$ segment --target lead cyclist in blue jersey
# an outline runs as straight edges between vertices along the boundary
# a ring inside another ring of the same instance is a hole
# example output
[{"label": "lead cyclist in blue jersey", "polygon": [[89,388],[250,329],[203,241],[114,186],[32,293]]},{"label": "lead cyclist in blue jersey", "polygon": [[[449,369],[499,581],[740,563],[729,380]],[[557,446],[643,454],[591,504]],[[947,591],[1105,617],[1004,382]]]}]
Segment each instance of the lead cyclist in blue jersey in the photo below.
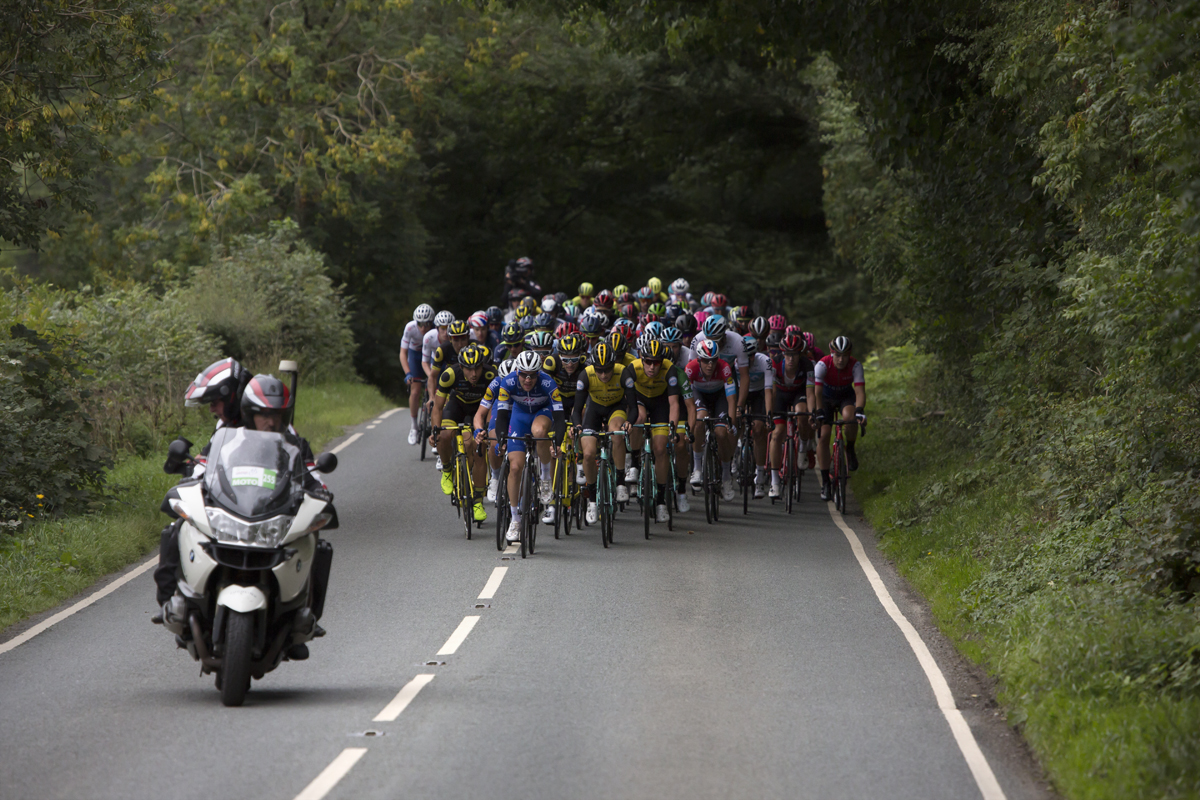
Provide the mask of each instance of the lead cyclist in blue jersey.
[{"label": "lead cyclist in blue jersey", "polygon": [[[515,499],[520,498],[520,482],[526,456],[524,442],[505,439],[504,432],[511,436],[521,436],[531,433],[536,437],[547,437],[553,424],[555,445],[561,448],[566,428],[562,399],[555,379],[542,369],[543,361],[540,355],[532,351],[526,351],[516,358],[515,370],[498,382],[496,397],[497,416],[496,430],[502,448],[507,447],[509,461],[508,496]],[[551,493],[551,442],[537,442],[538,455],[541,466],[539,488],[542,502],[549,504]],[[522,515],[530,510],[518,506],[513,509],[512,521],[506,535],[507,541],[518,541]]]}]

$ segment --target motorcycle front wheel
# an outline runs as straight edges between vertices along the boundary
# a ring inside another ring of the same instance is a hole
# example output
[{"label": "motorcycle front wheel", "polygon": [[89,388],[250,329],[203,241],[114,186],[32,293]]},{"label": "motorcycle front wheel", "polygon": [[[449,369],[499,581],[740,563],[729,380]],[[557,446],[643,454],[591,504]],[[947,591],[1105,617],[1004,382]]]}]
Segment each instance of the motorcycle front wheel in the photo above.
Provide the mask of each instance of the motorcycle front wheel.
[{"label": "motorcycle front wheel", "polygon": [[229,707],[241,706],[250,686],[251,654],[254,638],[254,614],[229,610],[226,618],[225,645],[220,678],[220,687],[222,704]]}]

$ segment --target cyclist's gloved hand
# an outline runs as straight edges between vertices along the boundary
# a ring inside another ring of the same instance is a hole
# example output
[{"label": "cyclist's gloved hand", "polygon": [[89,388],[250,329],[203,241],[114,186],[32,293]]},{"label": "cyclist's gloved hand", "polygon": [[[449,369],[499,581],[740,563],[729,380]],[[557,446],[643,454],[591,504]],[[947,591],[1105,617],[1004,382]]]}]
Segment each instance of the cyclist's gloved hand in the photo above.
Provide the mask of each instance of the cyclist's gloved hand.
[{"label": "cyclist's gloved hand", "polygon": [[866,422],[866,416],[864,408],[860,407],[856,409],[856,414],[855,414],[857,422],[861,424]]},{"label": "cyclist's gloved hand", "polygon": [[826,424],[826,416],[824,410],[820,410],[813,413],[813,418],[815,422],[818,426],[822,426]]},{"label": "cyclist's gloved hand", "polygon": [[412,380],[412,372],[405,372],[405,384],[407,388],[410,385]]}]

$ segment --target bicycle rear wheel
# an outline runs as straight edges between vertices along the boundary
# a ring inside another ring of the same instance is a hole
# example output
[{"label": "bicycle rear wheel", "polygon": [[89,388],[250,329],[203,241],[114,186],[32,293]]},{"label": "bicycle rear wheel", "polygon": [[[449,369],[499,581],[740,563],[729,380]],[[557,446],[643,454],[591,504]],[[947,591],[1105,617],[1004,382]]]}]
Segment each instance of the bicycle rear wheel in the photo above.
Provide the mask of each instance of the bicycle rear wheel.
[{"label": "bicycle rear wheel", "polygon": [[755,468],[753,457],[753,443],[747,435],[748,440],[743,442],[742,450],[740,454],[740,469],[739,474],[743,498],[743,511],[744,515],[748,514],[749,501],[754,484]]},{"label": "bicycle rear wheel", "polygon": [[710,449],[706,443],[702,460],[702,485],[706,517],[706,523],[711,524],[714,522],[712,513],[713,507],[712,497],[713,493],[713,489],[711,475],[712,468],[710,463],[713,457]]},{"label": "bicycle rear wheel", "polygon": [[848,476],[849,478],[847,459],[844,446],[839,447],[837,490],[836,489],[837,507],[840,513],[845,513],[847,500]]},{"label": "bicycle rear wheel", "polygon": [[597,488],[598,520],[603,547],[608,548],[610,541],[608,529],[611,514],[610,507],[612,500],[609,494],[610,467],[607,458],[601,458]]},{"label": "bicycle rear wheel", "polygon": [[498,550],[503,551],[506,547],[506,532],[511,512],[508,495],[507,484],[509,468],[506,456],[502,465],[497,492],[496,514],[497,518],[496,529],[496,541]]},{"label": "bicycle rear wheel", "polygon": [[654,513],[655,490],[654,457],[652,451],[643,454],[643,467],[640,477],[644,525],[644,534],[646,539],[650,539],[650,529]]},{"label": "bicycle rear wheel", "polygon": [[456,491],[458,498],[458,503],[464,524],[467,541],[471,540],[474,523],[474,505],[473,488],[471,483],[467,456],[463,453],[459,453],[456,458]]},{"label": "bicycle rear wheel", "polygon": [[794,484],[798,472],[796,459],[797,455],[797,449],[794,437],[788,437],[785,446],[785,461],[784,465],[785,473],[784,483],[785,497],[785,512],[791,515],[794,501]]},{"label": "bicycle rear wheel", "polygon": [[526,464],[522,471],[520,500],[517,512],[520,516],[521,523],[519,540],[521,557],[526,558],[531,551],[529,544],[532,526],[531,521],[536,513],[533,502],[536,491],[536,479],[533,464],[532,453],[526,452]]},{"label": "bicycle rear wheel", "polygon": [[429,412],[425,403],[423,401],[421,407],[418,413],[418,427],[420,442],[420,460],[425,461],[429,435],[431,434]]}]

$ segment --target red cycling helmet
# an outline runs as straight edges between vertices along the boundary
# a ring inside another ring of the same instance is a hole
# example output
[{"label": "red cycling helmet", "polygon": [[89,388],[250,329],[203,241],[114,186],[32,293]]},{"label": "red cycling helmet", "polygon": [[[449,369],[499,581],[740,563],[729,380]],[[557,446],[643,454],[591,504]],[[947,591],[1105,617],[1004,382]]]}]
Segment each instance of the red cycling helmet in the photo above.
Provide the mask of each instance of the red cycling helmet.
[{"label": "red cycling helmet", "polygon": [[604,289],[595,295],[594,299],[594,303],[597,307],[612,309],[614,302],[614,295],[610,290]]},{"label": "red cycling helmet", "polygon": [[805,342],[801,336],[795,334],[791,334],[784,337],[780,344],[780,349],[786,353],[802,353],[805,349]]},{"label": "red cycling helmet", "polygon": [[815,345],[815,336],[810,332],[803,332],[801,335],[808,349],[812,349]]},{"label": "red cycling helmet", "polygon": [[769,326],[772,331],[784,331],[787,326],[786,318],[782,315],[776,314],[769,317],[768,322]]},{"label": "red cycling helmet", "polygon": [[712,301],[713,309],[724,308],[728,305],[728,300],[726,296],[722,294],[714,294]]},{"label": "red cycling helmet", "polygon": [[580,334],[580,327],[575,322],[561,322],[558,326],[555,332],[555,339],[561,339],[565,336],[573,334]]},{"label": "red cycling helmet", "polygon": [[802,332],[801,328],[797,325],[789,325],[785,330],[784,335],[787,336],[793,335],[800,336]]}]

